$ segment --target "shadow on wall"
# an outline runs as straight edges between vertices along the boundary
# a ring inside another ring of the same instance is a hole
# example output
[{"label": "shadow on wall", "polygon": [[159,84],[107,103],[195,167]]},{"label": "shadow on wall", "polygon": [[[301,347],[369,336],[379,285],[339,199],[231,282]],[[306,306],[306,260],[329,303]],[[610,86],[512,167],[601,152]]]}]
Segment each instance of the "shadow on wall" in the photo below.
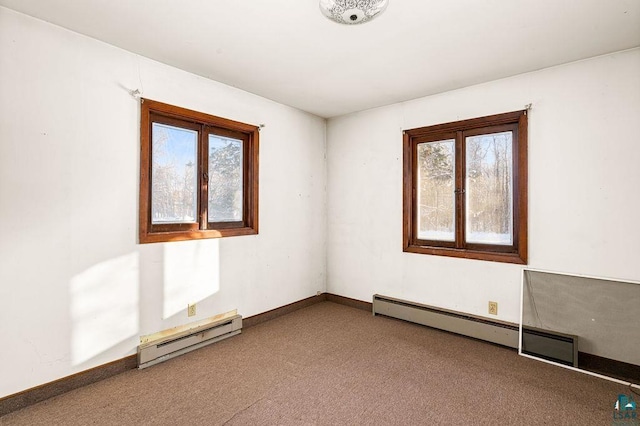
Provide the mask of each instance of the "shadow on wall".
[{"label": "shadow on wall", "polygon": [[113,354],[112,358],[120,358],[135,352],[141,334],[158,331],[187,323],[186,311],[189,303],[200,302],[218,293],[220,288],[219,240],[199,240],[167,244],[152,244],[139,247],[139,251],[112,258],[98,263],[75,275],[70,281],[69,287],[71,328],[70,349],[72,366],[93,366],[101,355],[108,352]]}]

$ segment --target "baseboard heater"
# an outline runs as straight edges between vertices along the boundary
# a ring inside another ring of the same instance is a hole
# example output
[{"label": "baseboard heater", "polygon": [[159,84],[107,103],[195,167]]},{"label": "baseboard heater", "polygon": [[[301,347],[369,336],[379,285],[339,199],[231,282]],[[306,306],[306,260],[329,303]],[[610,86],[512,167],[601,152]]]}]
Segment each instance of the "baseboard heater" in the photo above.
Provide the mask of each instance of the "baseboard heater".
[{"label": "baseboard heater", "polygon": [[142,369],[202,347],[241,333],[242,325],[242,318],[239,314],[234,316],[200,325],[196,327],[141,344],[138,348],[138,368]]},{"label": "baseboard heater", "polygon": [[373,314],[387,316],[423,325],[482,340],[513,348],[518,348],[519,334],[518,325],[499,321],[492,321],[458,312],[445,310],[438,308],[375,294],[373,298]]},{"label": "baseboard heater", "polygon": [[[380,295],[373,295],[373,314],[391,317],[498,344],[513,348],[518,348],[519,334],[519,329],[517,324],[489,320],[465,314]],[[568,365],[577,366],[578,360],[578,337],[553,331],[539,329],[531,327],[523,327],[523,345],[522,352],[534,356]]]},{"label": "baseboard heater", "polygon": [[522,353],[534,356],[566,365],[576,367],[578,367],[578,336],[530,327],[523,327],[522,340]]}]

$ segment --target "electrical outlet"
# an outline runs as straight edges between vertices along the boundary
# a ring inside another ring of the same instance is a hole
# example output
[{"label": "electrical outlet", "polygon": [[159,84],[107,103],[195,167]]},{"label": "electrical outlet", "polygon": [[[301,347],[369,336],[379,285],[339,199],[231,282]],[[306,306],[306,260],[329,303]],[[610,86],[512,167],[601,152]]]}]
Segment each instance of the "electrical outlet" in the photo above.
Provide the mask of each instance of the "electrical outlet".
[{"label": "electrical outlet", "polygon": [[498,313],[498,304],[497,302],[489,301],[488,306],[488,313],[492,315],[497,315]]},{"label": "electrical outlet", "polygon": [[188,304],[188,315],[189,317],[197,315],[196,314],[196,304],[194,303],[192,304]]}]

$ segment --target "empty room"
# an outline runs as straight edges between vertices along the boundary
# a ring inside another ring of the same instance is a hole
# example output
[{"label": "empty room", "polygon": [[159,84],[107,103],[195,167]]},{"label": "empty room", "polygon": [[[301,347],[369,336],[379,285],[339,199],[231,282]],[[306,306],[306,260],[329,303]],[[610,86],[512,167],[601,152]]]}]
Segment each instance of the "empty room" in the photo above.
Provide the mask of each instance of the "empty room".
[{"label": "empty room", "polygon": [[447,1],[441,0],[138,0],[0,0],[0,424],[209,424],[213,425],[454,424],[640,424],[640,196],[640,2],[636,0]]}]

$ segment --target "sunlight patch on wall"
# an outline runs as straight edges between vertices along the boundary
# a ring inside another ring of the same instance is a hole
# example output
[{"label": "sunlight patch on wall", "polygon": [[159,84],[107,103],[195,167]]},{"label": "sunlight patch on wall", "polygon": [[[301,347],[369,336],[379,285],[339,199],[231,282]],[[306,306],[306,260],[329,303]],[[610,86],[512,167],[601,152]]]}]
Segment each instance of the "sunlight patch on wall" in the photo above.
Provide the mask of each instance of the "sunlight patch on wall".
[{"label": "sunlight patch on wall", "polygon": [[187,309],[188,304],[200,301],[218,292],[219,288],[219,239],[207,240],[188,241],[164,245],[164,295],[163,318],[165,319]]},{"label": "sunlight patch on wall", "polygon": [[70,281],[70,306],[72,325],[71,348],[73,365],[77,365],[90,359],[129,338],[138,334],[139,264],[138,253],[132,253],[99,263],[77,275]]}]

